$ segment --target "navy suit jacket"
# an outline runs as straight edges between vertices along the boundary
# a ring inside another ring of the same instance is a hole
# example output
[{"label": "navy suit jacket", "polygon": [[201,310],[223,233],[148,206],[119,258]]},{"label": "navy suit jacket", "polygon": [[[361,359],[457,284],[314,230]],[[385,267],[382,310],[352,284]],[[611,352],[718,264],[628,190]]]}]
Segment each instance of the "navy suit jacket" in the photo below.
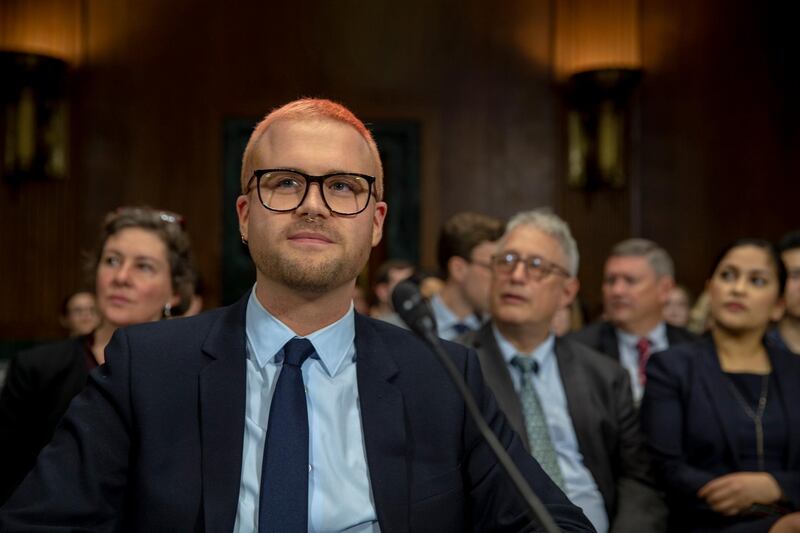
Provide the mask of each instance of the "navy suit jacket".
[{"label": "navy suit jacket", "polygon": [[[188,319],[141,325],[117,331],[106,351],[106,364],[92,373],[86,389],[72,404],[50,444],[44,449],[35,468],[0,512],[1,531],[69,530],[114,531],[190,531],[231,532],[235,519],[241,474],[246,391],[245,297],[238,304]],[[379,524],[384,533],[407,531],[532,531],[519,497],[468,417],[462,400],[427,347],[408,331],[357,315],[356,324],[357,381],[368,468]],[[475,354],[450,342],[445,346],[470,387],[487,421],[564,531],[592,531],[591,526],[577,507],[573,506],[527,453],[485,387]]]},{"label": "navy suit jacket", "polygon": [[74,397],[84,388],[88,377],[86,338],[82,336],[40,346],[19,353],[12,359],[5,384],[0,395],[0,507],[32,468],[40,451],[51,439],[58,423]]},{"label": "navy suit jacket", "polygon": [[[696,494],[703,485],[721,475],[741,471],[735,428],[741,407],[731,392],[721,368],[713,341],[709,336],[693,343],[683,344],[652,356],[647,365],[647,384],[640,414],[657,473],[670,499],[671,519],[677,522],[676,529],[684,531],[692,526],[723,526],[729,522],[712,511]],[[769,391],[769,401],[781,401],[785,415],[788,438],[785,449],[784,470],[770,472],[778,482],[792,507],[800,510],[800,409],[800,358],[766,344],[777,386]]]}]

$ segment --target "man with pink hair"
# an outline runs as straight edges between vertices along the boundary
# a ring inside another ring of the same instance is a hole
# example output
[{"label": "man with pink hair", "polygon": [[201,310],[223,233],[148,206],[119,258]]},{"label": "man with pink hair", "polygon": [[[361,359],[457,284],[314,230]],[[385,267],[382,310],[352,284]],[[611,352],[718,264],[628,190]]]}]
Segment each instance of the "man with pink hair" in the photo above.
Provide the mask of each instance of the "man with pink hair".
[{"label": "man with pink hair", "polygon": [[[344,106],[325,100],[303,99],[273,111],[254,131],[243,158],[242,193],[236,203],[242,241],[248,244],[257,272],[256,286],[236,304],[194,317],[120,330],[107,349],[105,365],[92,374],[86,391],[72,404],[51,444],[40,455],[37,466],[0,514],[0,531],[25,531],[56,526],[81,530],[287,532],[312,531],[529,531],[532,526],[524,505],[466,413],[463,401],[426,345],[408,331],[353,312],[353,286],[373,247],[380,241],[385,213],[380,156],[367,128]],[[592,531],[591,526],[524,449],[483,383],[476,354],[449,342],[445,349],[468,384],[486,420],[563,531]]]}]

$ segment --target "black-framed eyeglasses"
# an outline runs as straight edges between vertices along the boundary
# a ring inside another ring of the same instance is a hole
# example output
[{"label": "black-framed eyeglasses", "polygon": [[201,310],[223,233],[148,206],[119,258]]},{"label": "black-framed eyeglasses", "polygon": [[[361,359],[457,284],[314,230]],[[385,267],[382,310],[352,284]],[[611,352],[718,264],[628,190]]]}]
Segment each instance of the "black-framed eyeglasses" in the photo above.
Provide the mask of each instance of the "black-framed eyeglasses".
[{"label": "black-framed eyeglasses", "polygon": [[507,252],[493,255],[491,260],[493,269],[496,273],[507,275],[511,274],[516,268],[518,263],[522,262],[526,271],[534,280],[538,281],[542,280],[551,274],[556,274],[568,278],[572,276],[566,269],[552,262],[537,256],[523,258],[518,254],[514,252]]},{"label": "black-framed eyeglasses", "polygon": [[355,173],[335,173],[318,176],[309,175],[292,169],[256,169],[247,186],[248,191],[255,179],[259,200],[265,208],[278,212],[288,212],[297,209],[303,202],[307,196],[310,184],[317,183],[320,188],[322,199],[329,210],[333,213],[341,215],[355,215],[362,212],[368,205],[376,178],[368,175]]}]

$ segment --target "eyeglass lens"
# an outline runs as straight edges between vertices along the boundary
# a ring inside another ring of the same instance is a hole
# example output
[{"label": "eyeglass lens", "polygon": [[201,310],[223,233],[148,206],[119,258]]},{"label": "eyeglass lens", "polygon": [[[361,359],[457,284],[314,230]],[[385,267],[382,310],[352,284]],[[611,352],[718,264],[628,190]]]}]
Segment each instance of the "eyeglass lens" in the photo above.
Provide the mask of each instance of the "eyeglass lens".
[{"label": "eyeglass lens", "polygon": [[[325,177],[322,181],[320,188],[324,200],[329,208],[334,212],[341,214],[354,214],[363,210],[368,202],[370,194],[370,184],[366,179],[360,176],[348,174],[333,174]],[[297,173],[286,171],[279,172],[268,172],[259,177],[259,196],[261,201],[268,208],[281,211],[288,211],[297,208],[303,200],[308,186],[308,181],[304,176]]]},{"label": "eyeglass lens", "polygon": [[548,265],[546,261],[538,257],[532,257],[525,259],[514,253],[507,253],[496,256],[492,261],[497,271],[504,274],[510,274],[517,268],[517,264],[522,262],[527,272],[536,280],[541,280],[559,267],[553,265]]}]

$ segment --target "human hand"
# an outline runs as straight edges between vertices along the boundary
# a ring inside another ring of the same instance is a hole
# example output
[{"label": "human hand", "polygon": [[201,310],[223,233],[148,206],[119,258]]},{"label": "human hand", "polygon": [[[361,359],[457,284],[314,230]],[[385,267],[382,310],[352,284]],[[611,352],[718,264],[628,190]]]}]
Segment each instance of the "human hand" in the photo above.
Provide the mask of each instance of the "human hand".
[{"label": "human hand", "polygon": [[779,501],[782,495],[782,491],[773,476],[767,473],[759,472],[738,472],[721,476],[712,480],[699,489],[697,496],[706,501],[713,510],[724,515],[729,516],[738,514],[745,510],[755,503],[766,504],[771,504]]}]

